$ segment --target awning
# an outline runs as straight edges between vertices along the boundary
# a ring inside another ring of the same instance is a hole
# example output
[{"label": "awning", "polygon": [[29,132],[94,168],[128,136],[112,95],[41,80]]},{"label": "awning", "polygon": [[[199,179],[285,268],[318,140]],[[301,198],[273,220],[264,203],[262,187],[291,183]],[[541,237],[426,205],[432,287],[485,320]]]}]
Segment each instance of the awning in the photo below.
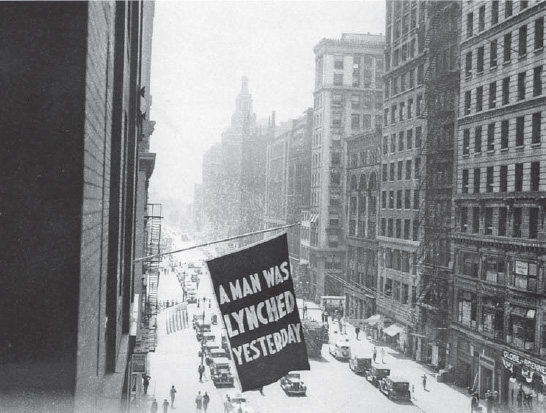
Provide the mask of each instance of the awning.
[{"label": "awning", "polygon": [[383,330],[384,333],[392,337],[393,337],[398,334],[404,330],[404,327],[401,325],[397,323],[395,323]]},{"label": "awning", "polygon": [[536,310],[532,309],[528,309],[523,307],[516,306],[512,306],[510,314],[515,316],[525,318],[534,319],[535,317]]},{"label": "awning", "polygon": [[364,320],[364,323],[366,323],[370,325],[374,325],[378,323],[382,320],[382,315],[378,314],[376,314]]}]

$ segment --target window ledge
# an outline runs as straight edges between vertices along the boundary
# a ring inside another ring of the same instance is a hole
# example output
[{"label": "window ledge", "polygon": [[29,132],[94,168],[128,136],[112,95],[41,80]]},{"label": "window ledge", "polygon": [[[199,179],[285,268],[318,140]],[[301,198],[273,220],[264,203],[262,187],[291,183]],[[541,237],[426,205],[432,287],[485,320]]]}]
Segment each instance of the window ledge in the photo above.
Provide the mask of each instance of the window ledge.
[{"label": "window ledge", "polygon": [[536,143],[531,143],[531,147],[534,148],[540,147],[541,146],[541,142],[534,142]]},{"label": "window ledge", "polygon": [[495,71],[496,71],[498,66],[496,63],[494,66],[490,66],[489,70],[490,72]]},{"label": "window ledge", "polygon": [[524,145],[519,145],[514,147],[516,148],[514,149],[518,150],[522,150],[524,149]]},{"label": "window ledge", "polygon": [[523,60],[527,58],[527,53],[526,53],[522,55],[518,55],[518,60]]},{"label": "window ledge", "polygon": [[535,54],[539,54],[543,52],[544,50],[544,46],[537,49],[533,49],[535,50],[533,51]]}]

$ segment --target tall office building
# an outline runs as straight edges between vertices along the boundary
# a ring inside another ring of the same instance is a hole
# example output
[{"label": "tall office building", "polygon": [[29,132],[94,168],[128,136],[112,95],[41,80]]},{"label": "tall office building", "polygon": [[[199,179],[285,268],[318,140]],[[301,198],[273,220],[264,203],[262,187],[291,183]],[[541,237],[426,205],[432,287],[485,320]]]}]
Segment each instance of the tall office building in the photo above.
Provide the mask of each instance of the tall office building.
[{"label": "tall office building", "polygon": [[544,219],[546,208],[546,173],[545,154],[546,95],[544,89],[544,21],[546,13],[546,1],[475,1],[463,3],[462,24],[460,95],[456,157],[455,225],[453,233],[454,279],[454,297],[452,311],[451,363],[457,367],[458,379],[461,384],[478,388],[481,398],[488,389],[497,391],[506,407],[513,410],[533,406],[534,411],[544,409],[546,386],[546,282],[545,274],[546,238]]},{"label": "tall office building", "polygon": [[334,277],[344,277],[346,247],[344,225],[346,214],[344,206],[345,197],[343,193],[346,177],[346,144],[345,139],[354,134],[374,129],[381,121],[382,97],[382,76],[384,69],[384,36],[368,34],[342,34],[341,39],[323,39],[314,48],[316,62],[314,100],[314,110],[311,175],[311,200],[308,220],[302,224],[309,229],[309,255],[310,297],[318,301],[322,295],[341,295],[343,291],[342,283]]},{"label": "tall office building", "polygon": [[444,367],[448,350],[446,333],[448,312],[450,251],[449,241],[452,189],[453,145],[455,138],[456,105],[458,93],[458,24],[460,20],[460,6],[458,1],[387,1],[386,31],[387,35],[384,114],[383,121],[379,239],[378,312],[384,316],[383,331],[387,339],[418,360],[439,368]]}]

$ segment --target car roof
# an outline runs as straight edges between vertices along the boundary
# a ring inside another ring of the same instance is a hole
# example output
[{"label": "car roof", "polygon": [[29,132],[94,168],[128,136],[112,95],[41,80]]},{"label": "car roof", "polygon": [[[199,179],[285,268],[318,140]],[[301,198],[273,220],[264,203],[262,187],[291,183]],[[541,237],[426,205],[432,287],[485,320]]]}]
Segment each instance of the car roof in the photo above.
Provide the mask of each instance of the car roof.
[{"label": "car roof", "polygon": [[223,364],[227,364],[229,365],[231,360],[229,358],[225,357],[215,358],[214,363],[216,365]]},{"label": "car roof", "polygon": [[397,376],[391,376],[387,377],[392,381],[395,382],[402,382],[409,383],[409,381],[401,377]]}]

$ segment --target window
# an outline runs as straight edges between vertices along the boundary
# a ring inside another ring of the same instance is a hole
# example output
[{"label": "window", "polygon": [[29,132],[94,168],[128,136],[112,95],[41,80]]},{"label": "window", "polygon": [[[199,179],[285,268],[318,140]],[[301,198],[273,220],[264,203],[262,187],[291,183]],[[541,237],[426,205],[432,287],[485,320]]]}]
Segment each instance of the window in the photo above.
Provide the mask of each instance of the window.
[{"label": "window", "polygon": [[520,11],[521,11],[528,7],[528,3],[530,3],[526,0],[520,0]]},{"label": "window", "polygon": [[381,207],[384,209],[386,209],[387,205],[387,195],[386,191],[382,191],[381,200]]},{"label": "window", "polygon": [[416,115],[419,116],[424,115],[423,110],[423,97],[421,94],[417,96],[416,107]]},{"label": "window", "polygon": [[415,210],[419,209],[420,205],[420,193],[418,189],[415,189],[413,195],[413,204],[414,202],[413,209]]},{"label": "window", "polygon": [[402,209],[402,190],[397,190],[396,195],[396,208],[400,210]]},{"label": "window", "polygon": [[390,181],[394,181],[395,175],[395,165],[394,163],[390,163],[389,166],[390,169],[389,174],[389,179]]},{"label": "window", "polygon": [[466,77],[468,77],[472,75],[472,51],[470,51],[466,53],[465,60],[465,71]]},{"label": "window", "polygon": [[490,44],[490,67],[492,68],[497,66],[497,48],[498,44],[496,39],[494,40],[492,40]]},{"label": "window", "polygon": [[478,48],[477,55],[477,73],[482,73],[484,69],[484,46],[482,46]]},{"label": "window", "polygon": [[485,208],[484,211],[484,234],[487,235],[491,235],[493,231],[493,208]]},{"label": "window", "polygon": [[399,111],[399,121],[403,121],[404,119],[405,108],[405,104],[404,102],[400,102]]},{"label": "window", "polygon": [[510,0],[506,0],[505,3],[505,18],[507,18],[511,16],[513,12],[513,2]]},{"label": "window", "polygon": [[495,123],[488,124],[487,150],[489,151],[494,151],[495,147]]},{"label": "window", "polygon": [[383,146],[382,150],[383,154],[387,154],[388,152],[388,136],[384,136],[383,139]]},{"label": "window", "polygon": [[481,153],[482,143],[482,126],[479,126],[475,128],[475,141],[474,152],[477,153]]},{"label": "window", "polygon": [[384,120],[384,126],[387,126],[388,124],[389,114],[389,110],[390,109],[386,108],[384,110],[384,117],[383,122]]},{"label": "window", "polygon": [[391,106],[391,124],[394,124],[396,121],[396,113],[397,107],[398,106],[395,105]]},{"label": "window", "polygon": [[396,221],[395,230],[395,237],[398,238],[402,238],[402,233],[401,219],[397,219]]},{"label": "window", "polygon": [[524,144],[524,116],[521,116],[516,118],[516,141],[515,143],[516,147],[525,145]]},{"label": "window", "polygon": [[463,134],[463,155],[467,155],[469,154],[470,142],[470,129],[464,129]]},{"label": "window", "polygon": [[511,59],[511,47],[512,37],[511,33],[507,33],[504,37],[504,47],[503,45],[504,62],[509,62]]},{"label": "window", "polygon": [[403,172],[403,161],[399,161],[398,164],[398,168],[397,175],[398,181],[400,181],[402,180]]},{"label": "window", "polygon": [[468,189],[469,173],[468,169],[464,169],[463,171],[462,169],[462,193],[464,194],[468,193]]},{"label": "window", "polygon": [[530,190],[533,191],[539,191],[540,183],[540,162],[536,161],[538,162],[531,162],[530,181]]},{"label": "window", "polygon": [[361,104],[361,100],[360,95],[352,95],[351,98],[351,104],[352,108],[356,109],[360,108]]},{"label": "window", "polygon": [[479,228],[480,208],[478,207],[473,207],[472,210],[472,233],[479,233]]},{"label": "window", "polygon": [[481,177],[481,172],[480,168],[474,168],[474,191],[473,191],[475,194],[480,193]]},{"label": "window", "polygon": [[332,115],[332,123],[337,126],[341,125],[342,115],[340,112],[333,112]]},{"label": "window", "polygon": [[398,151],[403,151],[404,149],[404,131],[400,131],[402,132],[399,132],[398,147]]},{"label": "window", "polygon": [[421,165],[420,167],[421,161],[420,157],[416,157],[415,159],[414,176],[417,179],[421,178],[420,177],[420,171]]},{"label": "window", "polygon": [[527,25],[523,25],[519,30],[519,38],[518,45],[519,43],[518,53],[520,57],[526,55],[527,53]]},{"label": "window", "polygon": [[391,218],[389,218],[387,222],[388,222],[387,227],[387,236],[392,238],[393,236],[393,219]]},{"label": "window", "polygon": [[524,164],[520,163],[519,164],[515,164],[515,174],[514,191],[517,192],[521,192],[523,188],[523,165]]},{"label": "window", "polygon": [[501,123],[501,149],[505,149],[508,148],[509,134],[509,120],[503,120]]},{"label": "window", "polygon": [[396,134],[392,134],[391,137],[391,139],[390,152],[393,153],[396,151]]},{"label": "window", "polygon": [[412,119],[413,115],[413,99],[409,99],[408,102],[407,113],[407,117],[408,119]]},{"label": "window", "polygon": [[471,91],[466,91],[465,94],[465,101],[464,114],[466,115],[470,114],[471,108]]},{"label": "window", "polygon": [[410,129],[408,131],[407,129],[406,140],[406,148],[408,149],[412,149],[413,145],[413,131],[414,130]]},{"label": "window", "polygon": [[541,142],[541,112],[537,112],[532,115],[532,144],[536,144]]},{"label": "window", "polygon": [[492,2],[492,6],[491,15],[492,24],[497,24],[499,20],[499,2],[500,1],[496,0]]},{"label": "window", "polygon": [[509,103],[510,91],[510,79],[511,78],[507,77],[502,80],[502,101],[503,105],[505,105]]},{"label": "window", "polygon": [[460,224],[461,222],[461,232],[467,232],[468,224],[468,208],[466,207],[461,207],[460,212],[461,210]]},{"label": "window", "polygon": [[507,209],[506,207],[503,207],[499,208],[499,214],[498,231],[498,235],[501,236],[506,236],[507,222]]},{"label": "window", "polygon": [[385,182],[387,181],[388,174],[387,171],[387,164],[383,164],[382,167],[382,181]]},{"label": "window", "polygon": [[424,80],[424,64],[420,64],[418,67],[417,72],[417,84],[419,85],[423,84]]},{"label": "window", "polygon": [[501,165],[500,168],[500,178],[499,191],[502,192],[507,192],[508,188],[508,166],[506,165]]},{"label": "window", "polygon": [[485,6],[481,6],[479,9],[478,28],[479,32],[483,31],[485,28]]},{"label": "window", "polygon": [[476,111],[479,112],[483,110],[483,86],[479,86],[476,91]]},{"label": "window", "polygon": [[529,238],[532,239],[536,239],[538,235],[539,217],[539,208],[530,208],[529,211]]},{"label": "window", "polygon": [[409,210],[410,208],[411,210],[411,190],[407,189],[409,190],[405,190],[404,201],[404,208]]},{"label": "window", "polygon": [[513,220],[512,237],[516,238],[520,238],[522,235],[521,231],[522,219],[522,208],[514,208],[513,211]]},{"label": "window", "polygon": [[387,219],[383,218],[381,220],[381,235],[384,236],[386,235],[386,220]]},{"label": "window", "polygon": [[533,96],[538,96],[542,94],[542,79],[543,67],[542,65],[535,68],[534,67],[533,76]]},{"label": "window", "polygon": [[334,85],[338,86],[342,86],[343,84],[343,74],[334,74]]},{"label": "window", "polygon": [[416,219],[414,222],[413,220],[412,236],[412,240],[414,241],[418,241],[419,231],[419,223]]},{"label": "window", "polygon": [[473,36],[473,13],[468,13],[467,18],[467,29],[466,33],[468,39],[469,38]]},{"label": "window", "polygon": [[409,75],[409,87],[410,89],[414,88],[415,84],[415,70],[414,68],[410,70]]},{"label": "window", "polygon": [[415,142],[416,144],[416,148],[420,148],[421,146],[422,129],[423,128],[419,126],[417,127],[416,128],[416,138]]},{"label": "window", "polygon": [[334,94],[333,92],[333,105],[336,106],[341,106],[342,104],[342,94],[340,93],[335,92]]},{"label": "window", "polygon": [[405,73],[400,76],[400,86],[401,92],[404,92],[406,89],[406,73]]},{"label": "window", "polygon": [[489,109],[494,109],[496,106],[496,101],[497,87],[496,80],[495,82],[491,82],[489,85]]},{"label": "window", "polygon": [[491,167],[487,167],[486,180],[486,192],[491,193],[493,192],[494,184],[494,168],[492,165]]},{"label": "window", "polygon": [[410,160],[406,160],[406,169],[405,178],[406,180],[410,180],[411,178],[412,162],[411,158]]},{"label": "window", "polygon": [[526,72],[522,72],[518,74],[518,100],[522,100],[525,99],[525,84]]},{"label": "window", "polygon": [[360,115],[358,114],[352,114],[351,117],[351,129],[355,130],[360,128]]},{"label": "window", "polygon": [[543,48],[544,42],[544,17],[541,17],[535,21],[534,32],[534,48],[535,50]]},{"label": "window", "polygon": [[343,69],[343,56],[341,55],[337,55],[335,56],[334,57],[334,68],[337,69]]}]

